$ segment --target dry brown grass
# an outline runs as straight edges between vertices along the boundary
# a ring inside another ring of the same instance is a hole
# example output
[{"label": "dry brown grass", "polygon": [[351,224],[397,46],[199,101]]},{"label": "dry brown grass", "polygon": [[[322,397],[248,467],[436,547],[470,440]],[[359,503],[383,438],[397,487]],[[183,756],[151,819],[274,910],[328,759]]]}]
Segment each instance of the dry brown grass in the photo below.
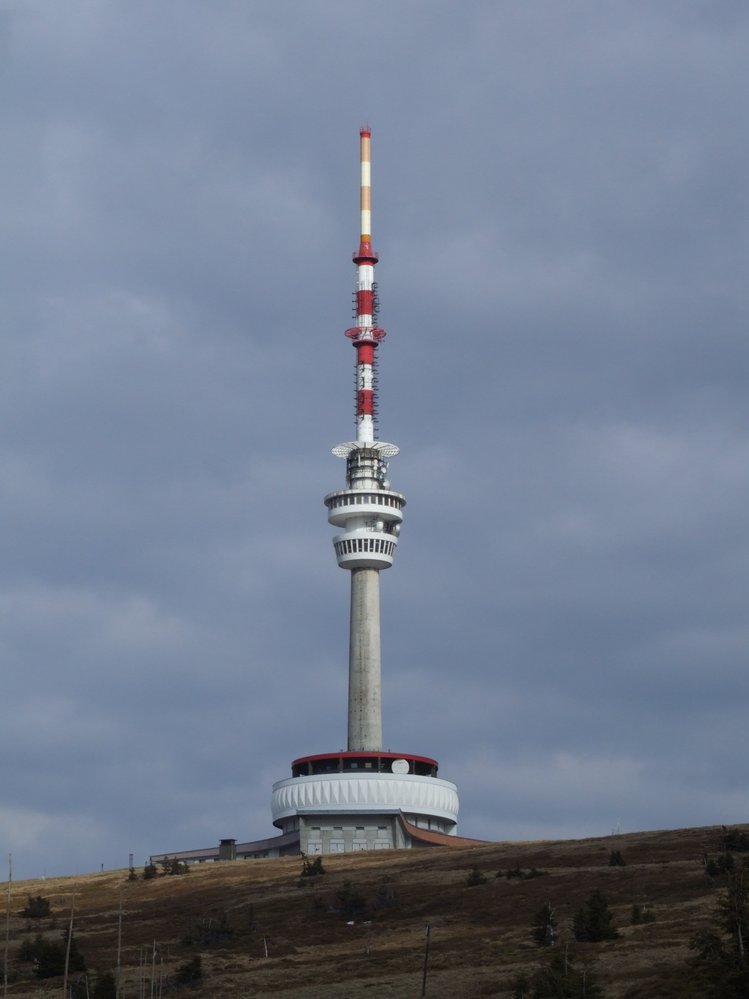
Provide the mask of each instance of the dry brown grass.
[{"label": "dry brown grass", "polygon": [[[187,875],[129,882],[126,870],[13,884],[9,997],[62,994],[61,980],[33,981],[29,966],[17,960],[19,944],[39,931],[58,939],[66,926],[72,894],[76,897],[76,938],[92,973],[115,970],[118,906],[123,903],[123,999],[138,999],[140,959],[150,965],[155,940],[157,974],[168,975],[197,952],[203,958],[204,984],[185,993],[199,999],[270,996],[276,999],[397,999],[420,996],[426,923],[431,925],[428,997],[510,997],[512,981],[520,971],[531,971],[549,955],[533,943],[528,932],[534,915],[547,900],[556,908],[562,940],[569,938],[572,915],[596,887],[605,893],[621,936],[612,942],[576,946],[579,961],[591,962],[608,999],[663,999],[689,995],[689,938],[711,921],[720,886],[707,883],[701,864],[702,851],[718,852],[720,826],[561,842],[494,843],[471,848],[367,853],[324,858],[326,875],[300,882],[301,861],[293,858],[208,864],[193,867]],[[398,899],[395,908],[372,908],[351,926],[331,908],[346,880],[372,905],[386,880]],[[53,916],[36,922],[18,916],[30,894],[49,898]],[[214,928],[222,922],[232,930],[230,939],[190,944],[209,923]],[[545,870],[544,876],[526,880],[494,877],[497,871],[516,868]],[[630,926],[634,903],[652,905],[656,922]],[[475,865],[489,878],[485,884],[466,888],[466,877]],[[627,866],[609,867],[610,850],[621,850]]]}]

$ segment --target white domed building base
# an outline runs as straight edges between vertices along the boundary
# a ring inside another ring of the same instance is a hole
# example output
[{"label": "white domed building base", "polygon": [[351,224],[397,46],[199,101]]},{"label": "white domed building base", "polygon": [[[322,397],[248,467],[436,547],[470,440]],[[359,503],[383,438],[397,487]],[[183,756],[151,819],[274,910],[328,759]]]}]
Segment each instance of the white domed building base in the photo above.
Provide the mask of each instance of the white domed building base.
[{"label": "white domed building base", "polygon": [[430,845],[453,839],[456,846],[462,840],[455,836],[459,805],[456,785],[437,777],[437,763],[430,758],[392,753],[341,752],[300,758],[292,764],[292,777],[274,783],[272,795],[272,823],[286,835],[298,833],[300,852],[311,855],[379,849],[406,848],[417,845]]}]

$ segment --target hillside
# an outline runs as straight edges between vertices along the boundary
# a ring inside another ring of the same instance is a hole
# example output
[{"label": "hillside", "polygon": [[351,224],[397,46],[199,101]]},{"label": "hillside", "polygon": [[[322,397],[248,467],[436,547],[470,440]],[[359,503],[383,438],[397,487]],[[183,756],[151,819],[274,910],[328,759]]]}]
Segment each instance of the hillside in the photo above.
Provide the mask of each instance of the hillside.
[{"label": "hillside", "polygon": [[[426,923],[431,924],[427,993],[431,997],[511,997],[516,978],[563,952],[575,912],[597,888],[604,893],[621,936],[613,941],[572,945],[568,954],[580,970],[589,968],[608,999],[661,999],[702,995],[692,983],[689,942],[697,930],[714,925],[717,900],[726,892],[720,877],[707,879],[702,857],[721,854],[721,827],[707,827],[572,841],[493,843],[471,848],[367,853],[324,857],[324,875],[300,880],[301,859],[293,858],[195,865],[187,874],[131,881],[126,871],[14,883],[11,887],[8,997],[61,995],[62,978],[34,979],[30,962],[19,960],[20,947],[39,933],[57,943],[67,928],[73,894],[75,898],[75,940],[86,961],[92,998],[97,974],[116,969],[119,901],[122,905],[122,998],[172,994],[175,970],[200,954],[204,982],[182,993],[200,999],[270,996],[280,999],[396,999],[421,995]],[[549,900],[558,918],[558,945],[552,949],[537,947],[529,934],[534,915]],[[38,920],[19,915],[32,895],[49,899],[52,914]],[[630,925],[632,906],[650,907],[656,921]],[[465,882],[475,867],[488,879],[470,888]],[[610,851],[620,851],[626,866],[609,866]],[[543,872],[534,877],[504,875],[512,869]]]}]

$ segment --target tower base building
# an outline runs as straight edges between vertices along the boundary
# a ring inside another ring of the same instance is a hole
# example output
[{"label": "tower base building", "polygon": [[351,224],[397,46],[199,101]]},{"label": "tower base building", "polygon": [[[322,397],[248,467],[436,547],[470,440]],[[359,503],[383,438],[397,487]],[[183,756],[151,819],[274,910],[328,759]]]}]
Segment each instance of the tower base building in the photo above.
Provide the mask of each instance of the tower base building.
[{"label": "tower base building", "polygon": [[458,812],[458,798],[456,785],[437,777],[437,761],[423,756],[407,756],[389,752],[343,752],[303,757],[292,762],[292,778],[277,782],[272,789],[272,822],[285,834],[298,833],[300,852],[311,855],[376,849],[403,848],[430,842],[423,833],[430,833],[441,840],[455,835]]}]

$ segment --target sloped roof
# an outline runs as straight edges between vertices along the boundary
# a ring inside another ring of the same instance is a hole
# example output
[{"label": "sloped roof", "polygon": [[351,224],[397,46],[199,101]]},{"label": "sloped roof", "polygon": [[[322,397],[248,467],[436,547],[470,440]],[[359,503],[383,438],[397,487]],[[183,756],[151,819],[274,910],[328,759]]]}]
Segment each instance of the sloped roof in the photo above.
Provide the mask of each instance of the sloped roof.
[{"label": "sloped roof", "polygon": [[410,838],[431,846],[444,846],[457,848],[484,845],[489,841],[468,838],[422,829],[409,822],[401,815],[400,818],[404,828]]}]

